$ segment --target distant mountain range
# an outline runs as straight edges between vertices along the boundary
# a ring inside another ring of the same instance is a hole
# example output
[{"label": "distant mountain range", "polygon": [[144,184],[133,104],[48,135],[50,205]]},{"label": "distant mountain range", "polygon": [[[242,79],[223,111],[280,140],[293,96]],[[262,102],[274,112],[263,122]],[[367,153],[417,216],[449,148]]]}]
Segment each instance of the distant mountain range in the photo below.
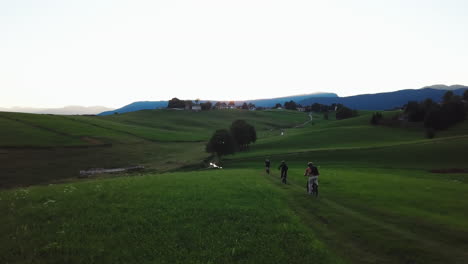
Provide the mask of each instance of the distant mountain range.
[{"label": "distant mountain range", "polygon": [[[366,94],[344,97],[340,97],[333,93],[316,93],[275,98],[240,101],[235,102],[238,106],[245,102],[254,104],[261,107],[272,107],[278,103],[283,104],[291,100],[304,106],[315,103],[328,104],[339,103],[351,108],[361,110],[382,110],[391,109],[402,106],[409,101],[420,101],[429,98],[437,102],[441,101],[442,97],[448,90],[452,91],[457,95],[462,95],[468,86],[458,85],[454,85],[450,86],[438,84],[438,85],[427,86],[420,89],[410,89],[391,92],[371,94]],[[11,112],[18,112],[42,114],[75,115],[92,115],[96,114],[103,115],[110,115],[116,113],[123,113],[149,109],[167,108],[168,101],[138,101],[114,110],[100,106],[87,107],[79,106],[68,106],[61,108],[28,108],[22,107],[0,108],[0,111]],[[218,101],[212,100],[213,104]],[[205,102],[205,99],[200,102]]]},{"label": "distant mountain range", "polygon": [[[245,102],[254,104],[263,107],[272,107],[278,103],[282,104],[292,100],[302,105],[310,105],[314,103],[328,104],[339,103],[351,108],[361,110],[384,110],[402,106],[409,101],[420,101],[429,98],[437,102],[441,101],[443,95],[448,89],[459,95],[463,94],[464,90],[468,89],[468,86],[458,85],[447,86],[439,84],[425,87],[420,89],[410,89],[391,92],[372,94],[367,94],[345,97],[340,97],[333,93],[317,93],[284,97],[267,99],[263,99],[240,101],[235,101],[238,106]],[[101,113],[100,115],[108,115],[116,113],[123,113],[141,110],[163,108],[167,107],[168,101],[142,101],[132,103],[121,108]],[[216,102],[216,99],[210,102]],[[205,99],[200,102],[205,102]]]},{"label": "distant mountain range", "polygon": [[104,111],[108,111],[112,109],[110,108],[99,106],[84,107],[82,106],[68,106],[60,108],[38,108],[18,107],[4,108],[0,108],[0,111],[7,112],[20,112],[24,113],[45,114],[68,115],[93,115],[101,113]]},{"label": "distant mountain range", "polygon": [[[293,101],[297,102],[313,98],[338,98],[338,95],[334,93],[312,93],[314,94],[299,95],[283,97],[269,99],[265,99],[249,100],[244,102],[256,104],[255,105],[258,107],[272,107],[276,105],[278,103],[283,104],[292,100]],[[241,101],[237,102],[236,100],[236,104],[241,104],[245,101]]]},{"label": "distant mountain range", "polygon": [[422,88],[428,88],[442,90],[450,90],[467,89],[468,87],[468,86],[460,85],[453,85],[449,86],[441,84],[436,84],[438,85],[427,86]]},{"label": "distant mountain range", "polygon": [[117,109],[103,112],[98,115],[109,115],[117,113],[121,113],[132,112],[141,110],[152,109],[166,108],[168,104],[168,101],[138,101]]},{"label": "distant mountain range", "polygon": [[353,109],[362,110],[385,110],[403,106],[405,104],[409,101],[421,101],[429,98],[436,102],[440,102],[444,94],[449,90],[458,95],[462,95],[465,90],[468,89],[468,86],[457,85],[455,86],[449,86],[438,85],[434,86],[430,86],[420,89],[409,89],[383,93],[371,94],[366,94],[346,97],[328,98],[309,98],[296,102],[302,105],[310,105],[314,103],[327,104],[339,103]]}]

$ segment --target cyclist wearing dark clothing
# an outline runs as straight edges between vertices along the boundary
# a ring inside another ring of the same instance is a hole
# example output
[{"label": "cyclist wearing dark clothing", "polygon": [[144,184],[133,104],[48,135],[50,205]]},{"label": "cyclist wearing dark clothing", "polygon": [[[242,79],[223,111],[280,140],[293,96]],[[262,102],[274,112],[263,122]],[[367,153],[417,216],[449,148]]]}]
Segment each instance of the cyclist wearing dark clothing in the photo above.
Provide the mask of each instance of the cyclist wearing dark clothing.
[{"label": "cyclist wearing dark clothing", "polygon": [[269,159],[266,159],[265,162],[265,169],[267,174],[270,174],[270,166],[271,164]]},{"label": "cyclist wearing dark clothing", "polygon": [[318,180],[319,172],[316,166],[314,166],[312,162],[309,162],[305,172],[303,175],[308,177],[307,186],[307,192],[312,195],[318,196]]},{"label": "cyclist wearing dark clothing", "polygon": [[287,179],[287,175],[288,167],[285,162],[286,161],[282,161],[280,167],[279,165],[278,170],[281,170],[281,175],[282,183],[286,184]]}]

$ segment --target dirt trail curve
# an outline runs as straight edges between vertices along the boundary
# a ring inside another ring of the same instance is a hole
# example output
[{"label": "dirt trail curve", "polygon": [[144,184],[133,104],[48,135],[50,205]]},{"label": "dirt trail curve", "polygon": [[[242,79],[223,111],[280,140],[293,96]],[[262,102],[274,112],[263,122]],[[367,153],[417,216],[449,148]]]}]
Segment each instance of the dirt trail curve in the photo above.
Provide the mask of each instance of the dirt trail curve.
[{"label": "dirt trail curve", "polygon": [[298,128],[303,127],[309,123],[310,123],[314,120],[313,119],[312,113],[309,113],[308,117],[309,117],[310,120],[309,120],[302,124],[296,126],[293,128]]}]

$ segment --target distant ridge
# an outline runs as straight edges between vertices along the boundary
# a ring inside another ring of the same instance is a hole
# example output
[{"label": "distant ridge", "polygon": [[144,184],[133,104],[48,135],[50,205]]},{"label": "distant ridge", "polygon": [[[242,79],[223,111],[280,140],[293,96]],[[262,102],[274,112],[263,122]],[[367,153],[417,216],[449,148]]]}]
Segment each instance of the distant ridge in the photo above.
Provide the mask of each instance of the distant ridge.
[{"label": "distant ridge", "polygon": [[465,90],[468,89],[468,86],[460,86],[464,88],[452,89],[436,89],[430,88],[414,89],[410,89],[384,93],[370,94],[366,94],[346,97],[328,98],[309,98],[297,102],[303,105],[310,105],[314,103],[327,104],[339,103],[351,108],[359,110],[386,110],[401,107],[409,101],[421,101],[429,98],[436,102],[440,102],[444,94],[449,90],[453,91],[454,94],[458,95],[462,95]]},{"label": "distant ridge", "polygon": [[99,115],[111,115],[117,113],[121,113],[132,112],[141,110],[152,109],[164,108],[168,106],[168,101],[138,101],[117,109],[100,113]]},{"label": "distant ridge", "polygon": [[[252,103],[256,105],[258,107],[273,107],[278,103],[283,104],[292,100],[292,101],[299,102],[299,101],[311,98],[338,98],[337,94],[333,93],[313,93],[311,94],[299,95],[283,97],[267,99],[246,100],[245,102]],[[245,101],[241,101],[238,103],[242,103]]]},{"label": "distant ridge", "polygon": [[[429,98],[437,102],[441,101],[443,95],[447,90],[451,90],[457,95],[461,95],[468,86],[458,85],[452,85],[450,86],[438,84],[418,89],[409,89],[383,93],[355,95],[356,96],[340,97],[333,93],[316,93],[283,97],[267,99],[260,99],[240,101],[235,101],[238,106],[244,102],[251,103],[261,107],[272,107],[278,103],[282,104],[292,100],[302,105],[310,105],[314,103],[328,104],[339,103],[351,108],[359,110],[385,110],[403,106],[409,101],[420,101]],[[139,101],[111,111],[104,111],[98,115],[110,115],[116,113],[123,113],[149,109],[167,108],[168,101]],[[215,99],[210,102],[217,102]],[[203,99],[201,102],[207,101]]]},{"label": "distant ridge", "polygon": [[440,90],[450,90],[467,89],[468,87],[468,86],[460,85],[453,85],[449,86],[441,84],[435,84],[437,85],[433,85],[424,87],[422,88],[428,88]]}]

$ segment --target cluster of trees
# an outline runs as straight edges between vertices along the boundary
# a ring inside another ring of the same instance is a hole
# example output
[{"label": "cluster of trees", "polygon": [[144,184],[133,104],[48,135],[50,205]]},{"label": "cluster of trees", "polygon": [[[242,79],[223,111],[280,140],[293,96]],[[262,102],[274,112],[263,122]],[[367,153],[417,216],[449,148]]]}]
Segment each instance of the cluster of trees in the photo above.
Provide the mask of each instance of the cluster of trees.
[{"label": "cluster of trees", "polygon": [[[309,106],[305,106],[304,108],[306,112],[316,112],[323,113],[325,119],[328,119],[328,113],[332,111],[336,111],[336,119],[344,119],[354,117],[358,115],[357,111],[344,106],[343,104],[338,104],[334,103],[330,105],[326,105],[318,103],[315,103]],[[284,103],[284,108],[290,110],[297,110],[297,107],[303,107],[292,100]],[[282,107],[282,104],[277,103],[274,108],[278,108]]]},{"label": "cluster of trees", "polygon": [[200,104],[201,108],[201,110],[208,110],[212,109],[213,106],[211,102],[209,101],[205,102]]},{"label": "cluster of trees", "polygon": [[305,107],[307,113],[308,112],[318,112],[323,113],[331,111],[334,111],[339,108],[343,107],[343,105],[334,103],[330,105],[326,105],[318,103],[314,103],[314,104]]},{"label": "cluster of trees", "polygon": [[298,107],[302,107],[301,105],[296,103],[295,101],[291,100],[289,102],[285,102],[284,105],[284,107],[282,104],[278,103],[277,102],[273,108],[277,109],[279,108],[283,108],[289,110],[297,110]]},{"label": "cluster of trees", "polygon": [[382,114],[379,112],[377,112],[373,114],[371,118],[370,123],[373,125],[378,125],[379,123],[383,118]]},{"label": "cluster of trees", "polygon": [[167,108],[185,108],[186,102],[188,103],[188,102],[192,103],[192,101],[187,101],[181,100],[177,98],[171,98],[173,99],[169,100]]},{"label": "cluster of trees", "polygon": [[[336,119],[344,119],[352,117],[357,116],[357,111],[348,108],[341,104],[336,104],[326,105],[316,103],[304,107],[306,112],[319,112],[324,113],[324,118],[328,120],[328,112],[336,110]],[[244,102],[241,106],[236,106],[234,101],[224,102],[217,102],[214,104],[209,101],[201,103],[200,102],[201,110],[208,110],[227,107],[232,108],[244,109],[245,110],[254,109],[261,110],[265,108],[259,107],[256,108],[255,104],[251,103]],[[168,108],[185,108],[185,106],[192,106],[193,104],[191,100],[184,101],[177,98],[172,98],[168,103]],[[298,107],[303,107],[292,100],[284,103],[284,108],[288,110],[297,110]],[[277,103],[274,108],[278,108],[283,107],[280,103]],[[199,100],[196,100],[195,103],[198,104]]]},{"label": "cluster of trees", "polygon": [[437,103],[430,99],[427,99],[419,103],[415,101],[408,102],[404,110],[409,122],[424,122],[424,125],[427,129],[440,130],[446,129],[451,126],[466,119],[468,106],[468,90],[466,90],[462,97],[456,95],[451,91],[446,92],[443,97],[442,103]]},{"label": "cluster of trees", "polygon": [[409,122],[423,122],[424,126],[426,129],[426,135],[429,139],[435,136],[435,131],[447,129],[447,128],[465,120],[468,114],[468,90],[465,90],[464,94],[460,96],[455,95],[452,91],[447,91],[444,95],[441,103],[437,103],[430,99],[427,99],[421,102],[413,101],[409,101],[404,107],[404,115],[397,114],[390,118],[384,118],[381,113],[374,113],[369,122],[373,125],[388,125],[392,126],[396,125],[400,126],[403,119]]},{"label": "cluster of trees", "polygon": [[243,120],[235,120],[231,125],[229,130],[225,129],[216,130],[206,146],[206,151],[217,155],[220,157],[224,155],[232,154],[236,151],[240,151],[248,149],[249,144],[255,143],[257,138],[256,131],[254,127]]},{"label": "cluster of trees", "polygon": [[329,112],[336,111],[336,118],[337,120],[349,118],[354,117],[358,115],[358,112],[345,106],[342,104],[338,104],[334,103],[330,105],[327,105],[318,103],[314,103],[314,104],[305,107],[305,111],[308,112],[314,112],[323,113],[324,117],[324,119],[328,120],[329,116]]},{"label": "cluster of trees", "polygon": [[340,106],[342,107],[338,107],[336,111],[336,119],[338,120],[345,119],[357,116],[358,115],[357,111],[344,106]]},{"label": "cluster of trees", "polygon": [[255,104],[249,103],[248,104],[245,102],[244,102],[241,107],[241,109],[248,110],[254,108],[255,108]]},{"label": "cluster of trees", "polygon": [[[167,108],[184,108],[187,106],[191,107],[194,105],[193,104],[192,100],[181,100],[175,97],[168,101],[168,104]],[[209,101],[201,103],[198,103],[201,101],[198,99],[196,100],[195,101],[195,105],[199,105],[198,104],[201,106],[201,110],[210,110],[214,107],[212,103]]]},{"label": "cluster of trees", "polygon": [[297,107],[301,107],[302,106],[298,104],[292,100],[288,102],[285,102],[284,104],[284,108],[288,110],[297,110]]},{"label": "cluster of trees", "polygon": [[[242,106],[238,106],[237,108],[234,101],[229,101],[228,103],[224,102],[217,102],[213,104],[212,102],[208,101],[200,103],[199,104],[199,99],[195,100],[195,104],[201,106],[201,110],[208,110],[226,107],[233,108],[244,109],[248,110],[256,107],[255,104],[249,103],[244,102]],[[175,97],[168,101],[168,105],[167,108],[184,108],[187,106],[192,107],[194,103],[190,100],[181,100]],[[257,109],[264,109],[262,108],[255,108]]]}]

